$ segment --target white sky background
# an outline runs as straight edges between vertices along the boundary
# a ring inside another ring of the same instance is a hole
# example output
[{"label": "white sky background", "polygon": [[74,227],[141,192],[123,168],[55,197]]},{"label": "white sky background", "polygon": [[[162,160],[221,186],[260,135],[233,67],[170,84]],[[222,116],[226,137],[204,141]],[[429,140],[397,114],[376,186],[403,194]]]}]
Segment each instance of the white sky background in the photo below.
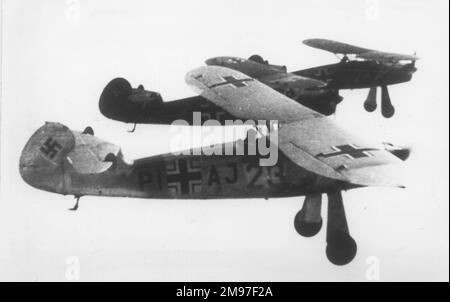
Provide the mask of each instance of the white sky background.
[{"label": "white sky background", "polygon": [[[231,1],[111,1],[58,1],[3,1],[1,149],[0,254],[0,280],[25,280],[30,281],[65,280],[67,256],[76,256],[80,259],[81,280],[216,281],[366,281],[367,258],[374,256],[380,261],[380,280],[385,281],[408,280],[449,280],[448,107],[448,0],[398,1]],[[358,254],[352,263],[344,267],[335,267],[325,257],[325,225],[315,238],[303,238],[294,231],[293,218],[302,205],[303,197],[265,200],[170,201],[116,198],[82,197],[79,212],[66,211],[73,205],[73,198],[35,190],[20,178],[18,167],[20,152],[32,133],[46,121],[58,121],[78,131],[91,124],[98,136],[122,146],[126,158],[136,158],[168,151],[169,127],[139,125],[134,135],[125,131],[132,126],[106,119],[98,111],[98,98],[106,83],[116,76],[126,77],[134,87],[141,83],[148,89],[160,92],[166,100],[194,95],[183,81],[186,72],[201,65],[206,58],[222,55],[248,56],[257,53],[275,64],[286,64],[290,71],[338,61],[331,54],[302,45],[301,40],[314,37],[334,39],[364,47],[400,53],[417,53],[422,59],[417,63],[418,71],[411,82],[391,87],[390,94],[397,111],[392,119],[383,119],[379,110],[369,115],[362,106],[367,90],[341,92],[345,99],[334,118],[360,136],[411,146],[414,152],[406,164],[405,182],[408,189],[367,188],[343,193],[350,230],[358,245]]]}]

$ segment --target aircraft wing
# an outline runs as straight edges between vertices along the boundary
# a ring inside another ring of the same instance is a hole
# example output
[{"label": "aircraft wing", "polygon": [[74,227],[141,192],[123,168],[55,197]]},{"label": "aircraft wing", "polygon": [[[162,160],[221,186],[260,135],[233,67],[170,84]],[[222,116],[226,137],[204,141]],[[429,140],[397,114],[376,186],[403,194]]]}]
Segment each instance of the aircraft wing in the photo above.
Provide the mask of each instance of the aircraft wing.
[{"label": "aircraft wing", "polygon": [[[260,81],[274,89],[285,89],[289,88],[296,89],[303,89],[320,88],[326,86],[326,83],[318,80],[286,72],[286,67],[284,66],[271,65],[258,62],[253,59],[245,59],[237,57],[214,57],[205,61],[206,65],[211,66],[221,66],[239,71],[253,78],[259,79]],[[262,62],[263,58],[259,58]]]},{"label": "aircraft wing", "polygon": [[362,53],[357,55],[357,57],[368,60],[374,60],[391,62],[406,61],[415,61],[419,59],[419,57],[414,55],[401,54],[384,52],[374,50],[370,50],[370,51]]},{"label": "aircraft wing", "polygon": [[331,52],[337,54],[359,54],[364,53],[370,51],[370,49],[359,47],[352,45],[344,43],[331,40],[323,39],[308,39],[303,41],[304,44],[311,47]]},{"label": "aircraft wing", "polygon": [[324,176],[364,186],[401,186],[394,178],[395,171],[390,166],[402,162],[379,144],[365,141],[353,135],[347,130],[340,127],[328,117],[321,117],[282,125],[279,131],[278,144],[283,153],[300,166]]},{"label": "aircraft wing", "polygon": [[379,145],[368,143],[356,137],[337,125],[330,119],[297,103],[267,86],[237,71],[222,67],[214,66],[206,66],[195,69],[186,75],[186,82],[197,90],[207,99],[238,118],[257,120],[278,120],[280,125],[278,132],[278,145],[280,150],[296,164],[310,171],[322,176],[363,186],[400,186],[396,181],[389,178],[390,172],[385,168],[402,161]]},{"label": "aircraft wing", "polygon": [[356,46],[344,43],[331,40],[323,39],[308,39],[303,41],[304,44],[309,46],[315,48],[331,52],[337,54],[352,54],[359,58],[369,60],[373,60],[393,62],[404,61],[414,61],[419,59],[419,57],[412,55],[403,54],[391,53],[369,49]]},{"label": "aircraft wing", "polygon": [[260,82],[236,70],[218,66],[204,66],[189,72],[186,76],[186,82],[196,90],[199,94],[238,118],[254,120],[277,120],[284,123],[321,116],[321,114],[314,111],[303,106],[299,106],[297,102],[281,94]]}]

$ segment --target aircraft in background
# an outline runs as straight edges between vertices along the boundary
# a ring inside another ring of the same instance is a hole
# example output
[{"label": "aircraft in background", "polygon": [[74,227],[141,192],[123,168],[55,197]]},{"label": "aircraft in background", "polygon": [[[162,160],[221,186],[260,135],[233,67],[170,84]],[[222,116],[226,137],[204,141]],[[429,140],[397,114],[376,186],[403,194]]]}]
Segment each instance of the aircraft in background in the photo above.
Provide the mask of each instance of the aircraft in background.
[{"label": "aircraft in background", "polygon": [[327,83],[327,87],[331,89],[353,89],[370,88],[369,93],[363,107],[369,112],[373,112],[377,107],[377,87],[381,87],[381,112],[384,117],[389,118],[394,115],[395,109],[392,105],[387,86],[407,82],[411,80],[413,75],[417,70],[415,63],[419,58],[415,55],[401,54],[384,52],[360,47],[344,43],[323,39],[309,39],[302,41],[305,45],[331,52],[337,55],[342,55],[340,62],[336,64],[325,65],[295,72],[294,74],[306,77],[309,77],[323,81]]},{"label": "aircraft in background", "polygon": [[[322,194],[328,195],[328,211],[326,256],[335,265],[343,265],[352,261],[357,251],[357,246],[349,231],[341,191],[369,186],[383,186],[402,187],[398,181],[392,180],[390,170],[407,158],[407,150],[399,149],[400,153],[380,145],[365,142],[338,126],[333,120],[300,104],[260,82],[238,71],[218,66],[204,66],[189,72],[186,77],[187,83],[197,89],[205,100],[236,118],[248,120],[278,121],[279,127],[271,129],[270,136],[276,130],[278,139],[275,143],[280,156],[273,166],[260,165],[261,154],[208,155],[203,148],[200,153],[190,150],[183,155],[165,154],[125,162],[119,147],[95,137],[93,130],[89,127],[82,132],[74,131],[59,123],[46,123],[33,134],[23,149],[20,160],[20,173],[25,182],[39,189],[65,195],[74,195],[77,199],[74,211],[78,208],[79,197],[86,195],[168,199],[203,199],[266,198],[305,196],[303,207],[295,216],[294,226],[298,233],[307,237],[315,236],[322,227]],[[250,148],[253,141],[249,139],[231,143],[234,150]],[[209,148],[224,150],[230,142]],[[116,96],[113,88],[110,92],[114,97],[120,97],[121,89]],[[118,79],[118,84],[125,83]]]},{"label": "aircraft in background", "polygon": [[[201,123],[211,119],[217,120],[223,125],[226,120],[235,120],[234,116],[215,105],[202,96],[196,96],[165,102],[158,92],[145,90],[143,84],[134,89],[125,78],[116,78],[109,82],[102,92],[99,102],[99,108],[102,114],[111,119],[135,124],[131,132],[135,131],[136,124],[171,124],[176,120],[183,119],[193,126],[193,112],[201,112]],[[327,89],[322,89],[326,83],[317,80],[295,75],[289,75],[279,66],[270,65],[270,76],[265,76],[269,73],[260,72],[257,79],[274,89],[288,96],[292,96],[293,91],[302,96],[300,103],[327,116],[335,111],[335,104],[343,100],[338,94]],[[230,85],[241,86],[245,85],[245,80],[241,82],[230,78],[224,78]],[[252,61],[247,62],[257,69],[259,64]],[[253,80],[252,74],[249,78]]]},{"label": "aircraft in background", "polygon": [[[329,51],[342,56],[340,63],[321,66],[288,73],[286,66],[275,65],[271,64],[258,55],[254,55],[246,59],[235,57],[217,57],[206,60],[206,65],[227,67],[242,72],[251,78],[256,79],[283,94],[295,100],[301,104],[322,114],[329,115],[335,113],[337,105],[343,100],[338,91],[344,89],[351,89],[370,88],[369,94],[364,104],[365,109],[370,112],[374,111],[377,107],[377,86],[382,88],[381,107],[382,114],[387,118],[392,117],[395,111],[390,99],[387,86],[409,81],[416,70],[415,63],[417,56],[382,52],[324,39],[310,39],[303,42],[309,46]],[[116,78],[106,86],[100,98],[99,105],[101,113],[109,118],[128,123],[136,124],[142,123],[149,124],[171,124],[174,120],[182,119],[192,123],[192,112],[202,112],[202,123],[209,119],[214,119],[222,122],[234,118],[230,114],[209,102],[201,96],[197,96],[166,102],[165,103],[159,93],[145,90],[141,84],[138,88],[132,88],[128,81],[122,78]],[[230,85],[244,85],[244,83],[236,82],[229,78]]]},{"label": "aircraft in background", "polygon": [[[393,116],[395,111],[390,99],[387,86],[411,81],[412,76],[417,70],[415,63],[419,58],[414,55],[409,55],[383,52],[325,39],[310,39],[302,41],[306,45],[331,52],[342,57],[340,63],[320,66],[288,73],[285,66],[271,65],[259,55],[253,55],[248,60],[234,57],[219,57],[208,59],[205,64],[227,67],[240,71],[250,76],[258,79],[264,83],[294,99],[306,106],[327,115],[334,113],[337,105],[342,99],[337,98],[339,90],[346,89],[353,89],[370,88],[369,94],[364,104],[364,108],[369,112],[374,111],[377,107],[376,99],[377,95],[377,86],[382,88],[381,109],[384,117],[389,118]],[[308,79],[315,79],[327,84],[310,90],[305,92],[295,88],[296,76]],[[325,92],[335,96],[335,98],[324,98]],[[319,110],[313,107],[316,103]],[[288,83],[293,85],[285,85]]]}]

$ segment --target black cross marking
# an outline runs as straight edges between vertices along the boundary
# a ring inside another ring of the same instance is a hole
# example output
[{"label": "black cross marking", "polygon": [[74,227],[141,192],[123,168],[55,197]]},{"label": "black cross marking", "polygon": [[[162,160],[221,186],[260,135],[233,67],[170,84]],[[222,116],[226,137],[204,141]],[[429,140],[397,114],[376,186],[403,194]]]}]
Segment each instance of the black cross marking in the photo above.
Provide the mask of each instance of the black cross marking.
[{"label": "black cross marking", "polygon": [[341,146],[336,146],[332,148],[338,151],[326,154],[322,153],[321,153],[316,156],[326,158],[333,157],[341,155],[345,155],[349,157],[351,159],[356,159],[371,156],[365,152],[370,151],[375,151],[379,149],[373,148],[358,148],[354,146],[350,145],[339,145]]},{"label": "black cross marking", "polygon": [[[188,166],[187,160],[183,159],[178,160],[178,165],[179,171],[175,174],[168,174],[174,171],[167,170],[167,184],[174,183],[179,183],[181,188],[181,194],[189,194],[191,190],[190,189],[190,181],[202,180],[202,171],[189,171]],[[190,163],[191,168],[194,168],[191,161]],[[176,164],[175,162],[172,164]]]},{"label": "black cross marking", "polygon": [[224,82],[214,84],[208,87],[210,88],[214,88],[216,87],[230,84],[231,85],[235,88],[239,88],[247,86],[248,85],[244,82],[251,81],[253,81],[253,79],[251,78],[237,79],[232,76],[223,76]]},{"label": "black cross marking", "polygon": [[55,140],[51,137],[49,137],[40,148],[40,151],[44,153],[48,158],[53,159],[56,155],[62,148],[62,146]]}]

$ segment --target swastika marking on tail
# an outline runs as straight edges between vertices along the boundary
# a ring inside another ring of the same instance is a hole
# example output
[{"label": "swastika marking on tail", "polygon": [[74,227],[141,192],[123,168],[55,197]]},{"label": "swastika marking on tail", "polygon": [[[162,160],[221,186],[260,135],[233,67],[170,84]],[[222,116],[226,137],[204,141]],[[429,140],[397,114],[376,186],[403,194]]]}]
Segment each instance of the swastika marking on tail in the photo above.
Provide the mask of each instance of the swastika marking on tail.
[{"label": "swastika marking on tail", "polygon": [[53,159],[62,148],[62,147],[56,140],[51,137],[49,137],[40,148],[40,151],[47,157],[51,159]]}]

